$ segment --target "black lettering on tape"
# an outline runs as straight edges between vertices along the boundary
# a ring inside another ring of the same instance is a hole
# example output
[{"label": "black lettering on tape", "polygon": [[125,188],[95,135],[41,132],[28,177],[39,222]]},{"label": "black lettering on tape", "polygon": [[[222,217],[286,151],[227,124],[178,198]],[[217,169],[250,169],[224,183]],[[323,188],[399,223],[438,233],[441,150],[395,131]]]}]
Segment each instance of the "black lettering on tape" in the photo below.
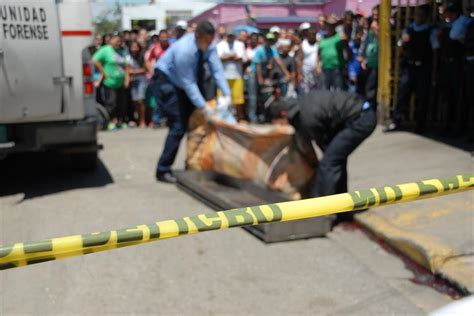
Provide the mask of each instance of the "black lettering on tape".
[{"label": "black lettering on tape", "polygon": [[268,206],[273,212],[273,222],[277,221],[281,221],[283,215],[281,210],[279,206],[275,204],[269,204]]},{"label": "black lettering on tape", "polygon": [[146,225],[148,228],[150,232],[150,239],[155,239],[160,238],[160,230],[158,225],[156,224],[149,224],[151,225]]},{"label": "black lettering on tape", "polygon": [[80,237],[82,237],[83,247],[88,247],[105,245],[110,239],[110,235],[111,235],[110,231],[108,232],[104,232],[88,234],[85,234]]},{"label": "black lettering on tape", "polygon": [[357,191],[350,193],[349,193],[353,201],[354,205],[354,209],[365,208],[369,207],[370,206],[375,205],[376,199],[374,193],[370,190],[367,189],[363,190]]},{"label": "black lettering on tape", "polygon": [[8,246],[4,246],[1,248],[0,249],[0,258],[8,256],[12,251],[14,246],[15,245],[10,245]]},{"label": "black lettering on tape", "polygon": [[258,223],[264,223],[271,222],[280,221],[282,217],[282,213],[281,210],[278,205],[274,204],[272,204],[266,205],[271,209],[272,213],[272,218],[270,219],[266,218],[260,206],[251,207],[250,210],[252,211],[256,218]]},{"label": "black lettering on tape", "polygon": [[143,240],[143,234],[142,230],[138,229],[119,229],[121,230],[117,230],[117,242],[120,243],[136,241],[140,241]]},{"label": "black lettering on tape", "polygon": [[32,242],[24,243],[23,246],[24,252],[25,254],[43,252],[48,251],[52,251],[53,247],[52,246],[52,240],[44,240],[42,241],[36,242]]},{"label": "black lettering on tape", "polygon": [[457,176],[452,176],[454,177],[443,178],[445,179],[440,179],[441,184],[442,183],[444,190],[444,191],[448,191],[458,189],[460,184]]},{"label": "black lettering on tape", "polygon": [[474,182],[472,178],[474,178],[474,175],[463,175],[461,176],[463,181],[466,182],[471,182],[469,186],[467,187],[474,187]]},{"label": "black lettering on tape", "polygon": [[395,201],[397,201],[402,200],[403,196],[403,194],[399,186],[397,185],[391,187],[395,194]]},{"label": "black lettering on tape", "polygon": [[200,215],[203,216],[211,222],[212,223],[208,224],[202,220],[197,216],[193,216],[189,217],[189,220],[193,222],[197,228],[199,232],[202,232],[211,230],[215,230],[220,228],[222,224],[222,222],[217,213],[212,213],[214,214],[210,214]]},{"label": "black lettering on tape", "polygon": [[229,227],[234,227],[253,224],[253,216],[247,212],[247,208],[239,208],[237,209],[233,209],[228,211],[224,211],[223,213],[227,219],[229,224]]},{"label": "black lettering on tape", "polygon": [[177,224],[179,232],[179,235],[188,234],[189,232],[189,228],[186,222],[182,218],[180,219],[175,220],[176,225]]},{"label": "black lettering on tape", "polygon": [[380,202],[378,203],[382,204],[387,202],[388,200],[387,193],[386,195],[385,188],[376,188],[377,194],[378,192]]},{"label": "black lettering on tape", "polygon": [[430,184],[426,184],[422,182],[418,182],[416,183],[418,187],[420,192],[420,196],[425,196],[423,195],[438,193],[438,190],[436,186]]}]

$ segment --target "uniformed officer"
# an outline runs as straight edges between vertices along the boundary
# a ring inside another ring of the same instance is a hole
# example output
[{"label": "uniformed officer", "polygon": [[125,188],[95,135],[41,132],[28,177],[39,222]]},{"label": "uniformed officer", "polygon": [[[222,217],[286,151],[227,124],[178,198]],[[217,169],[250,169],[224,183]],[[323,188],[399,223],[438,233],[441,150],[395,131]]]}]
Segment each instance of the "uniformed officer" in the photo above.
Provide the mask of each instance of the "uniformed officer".
[{"label": "uniformed officer", "polygon": [[415,21],[403,32],[402,38],[403,57],[400,78],[400,85],[395,108],[390,121],[384,131],[391,131],[399,129],[402,119],[407,116],[411,95],[414,91],[417,100],[415,114],[416,126],[417,132],[423,132],[425,128],[428,106],[430,102],[432,62],[433,50],[439,48],[439,43],[437,37],[437,31],[432,25],[428,23],[429,9],[429,5],[421,5],[416,12]]},{"label": "uniformed officer", "polygon": [[270,115],[275,123],[285,124],[289,123],[295,127],[297,133],[309,141],[314,140],[325,153],[317,168],[315,180],[311,189],[311,195],[315,197],[347,192],[347,160],[349,155],[372,133],[377,124],[376,111],[367,100],[358,95],[342,91],[313,90],[297,99],[281,99],[270,106]]},{"label": "uniformed officer", "polygon": [[195,32],[185,35],[169,48],[156,64],[152,90],[157,102],[168,120],[169,132],[166,139],[163,151],[159,160],[156,171],[157,180],[173,184],[177,181],[171,170],[182,138],[187,130],[189,118],[195,108],[203,111],[204,115],[209,118],[215,113],[205,96],[204,82],[207,68],[222,92],[227,104],[230,105],[230,90],[224,73],[222,64],[217,54],[216,48],[213,42],[216,31],[210,22],[200,22],[197,27]]}]

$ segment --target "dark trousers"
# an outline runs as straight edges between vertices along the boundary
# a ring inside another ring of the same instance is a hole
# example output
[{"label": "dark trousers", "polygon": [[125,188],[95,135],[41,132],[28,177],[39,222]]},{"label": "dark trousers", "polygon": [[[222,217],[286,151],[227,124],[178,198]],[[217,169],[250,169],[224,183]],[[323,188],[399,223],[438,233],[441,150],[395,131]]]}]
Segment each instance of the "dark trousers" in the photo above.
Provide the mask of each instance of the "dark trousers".
[{"label": "dark trousers", "polygon": [[103,85],[104,93],[104,105],[108,112],[111,118],[116,118],[120,120],[123,120],[126,114],[127,102],[127,94],[126,89],[122,87],[120,88],[109,88]]},{"label": "dark trousers", "polygon": [[372,133],[376,126],[377,122],[376,114],[374,110],[370,109],[363,112],[356,118],[348,122],[343,129],[336,134],[325,149],[323,158],[319,163],[311,192],[312,196],[316,197],[347,192],[347,160],[349,155]]},{"label": "dark trousers", "polygon": [[171,167],[175,160],[181,141],[187,130],[188,126],[188,122],[191,115],[195,108],[184,91],[174,86],[164,74],[157,72],[154,79],[153,86],[153,92],[157,102],[167,120],[169,130],[160,159],[158,163],[156,173],[163,173],[171,171]]},{"label": "dark trousers", "polygon": [[421,129],[425,127],[427,112],[430,100],[431,82],[431,73],[432,69],[431,64],[424,64],[419,66],[413,65],[404,66],[401,71],[399,92],[395,110],[392,117],[395,122],[400,123],[405,116],[406,118],[409,108],[411,95],[414,91],[416,98],[415,119],[417,124],[417,128]]},{"label": "dark trousers", "polygon": [[365,71],[366,75],[364,91],[364,94],[368,101],[369,102],[370,102],[372,107],[376,109],[377,101],[378,77],[378,68],[374,68],[368,67]]},{"label": "dark trousers", "polygon": [[474,89],[470,86],[467,85],[471,84],[471,86],[474,81],[474,61],[466,62],[465,69],[465,103],[464,101],[465,107],[465,111],[464,117],[465,123],[467,127],[467,134],[471,140],[474,140]]},{"label": "dark trousers", "polygon": [[344,78],[343,74],[342,69],[323,69],[323,78],[324,88],[329,90],[329,89],[333,88],[335,90],[344,90],[345,87],[344,82]]},{"label": "dark trousers", "polygon": [[460,127],[459,122],[460,117],[459,114],[464,115],[464,113],[461,114],[460,108],[463,103],[462,92],[462,76],[459,75],[463,72],[463,68],[462,61],[443,58],[440,64],[440,91],[443,98],[441,113],[441,118],[444,123],[444,129],[449,130],[457,128],[455,127]]}]

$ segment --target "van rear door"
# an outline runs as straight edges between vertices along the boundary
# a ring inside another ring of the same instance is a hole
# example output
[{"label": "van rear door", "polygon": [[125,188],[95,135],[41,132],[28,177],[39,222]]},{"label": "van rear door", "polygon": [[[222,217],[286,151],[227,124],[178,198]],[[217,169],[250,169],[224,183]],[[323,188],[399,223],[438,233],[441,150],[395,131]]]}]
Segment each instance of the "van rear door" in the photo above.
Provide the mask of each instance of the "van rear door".
[{"label": "van rear door", "polygon": [[22,123],[48,120],[60,115],[62,108],[62,101],[63,85],[68,83],[68,79],[63,76],[59,21],[56,0],[0,0],[0,123]]}]

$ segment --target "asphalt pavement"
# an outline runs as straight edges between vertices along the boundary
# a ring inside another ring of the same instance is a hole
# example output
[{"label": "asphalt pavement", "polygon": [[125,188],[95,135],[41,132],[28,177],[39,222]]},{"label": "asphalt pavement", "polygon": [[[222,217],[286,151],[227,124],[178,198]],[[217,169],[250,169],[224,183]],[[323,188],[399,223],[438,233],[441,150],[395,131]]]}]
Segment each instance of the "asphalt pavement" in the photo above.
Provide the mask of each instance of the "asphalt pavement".
[{"label": "asphalt pavement", "polygon": [[[241,228],[211,232],[30,266],[0,272],[0,311],[2,315],[27,314],[125,314],[214,315],[231,314],[261,315],[265,314],[286,315],[293,314],[316,315],[424,315],[452,301],[457,292],[445,286],[434,287],[420,284],[418,272],[411,264],[354,226],[341,225],[326,237],[266,245]],[[167,130],[134,130],[99,134],[104,147],[98,171],[89,175],[69,171],[67,161],[48,155],[33,155],[16,157],[0,162],[0,244],[4,244],[114,229],[207,212],[209,208],[173,186],[155,182],[154,170]],[[380,148],[387,142],[378,132],[358,150],[350,161],[350,190],[452,174],[445,165],[433,166],[438,174],[415,172],[423,162],[392,161]],[[184,166],[184,145],[176,162],[177,169]],[[395,164],[407,166],[406,170],[398,170]],[[465,151],[454,148],[463,158]],[[415,161],[419,148],[413,147]]]}]

